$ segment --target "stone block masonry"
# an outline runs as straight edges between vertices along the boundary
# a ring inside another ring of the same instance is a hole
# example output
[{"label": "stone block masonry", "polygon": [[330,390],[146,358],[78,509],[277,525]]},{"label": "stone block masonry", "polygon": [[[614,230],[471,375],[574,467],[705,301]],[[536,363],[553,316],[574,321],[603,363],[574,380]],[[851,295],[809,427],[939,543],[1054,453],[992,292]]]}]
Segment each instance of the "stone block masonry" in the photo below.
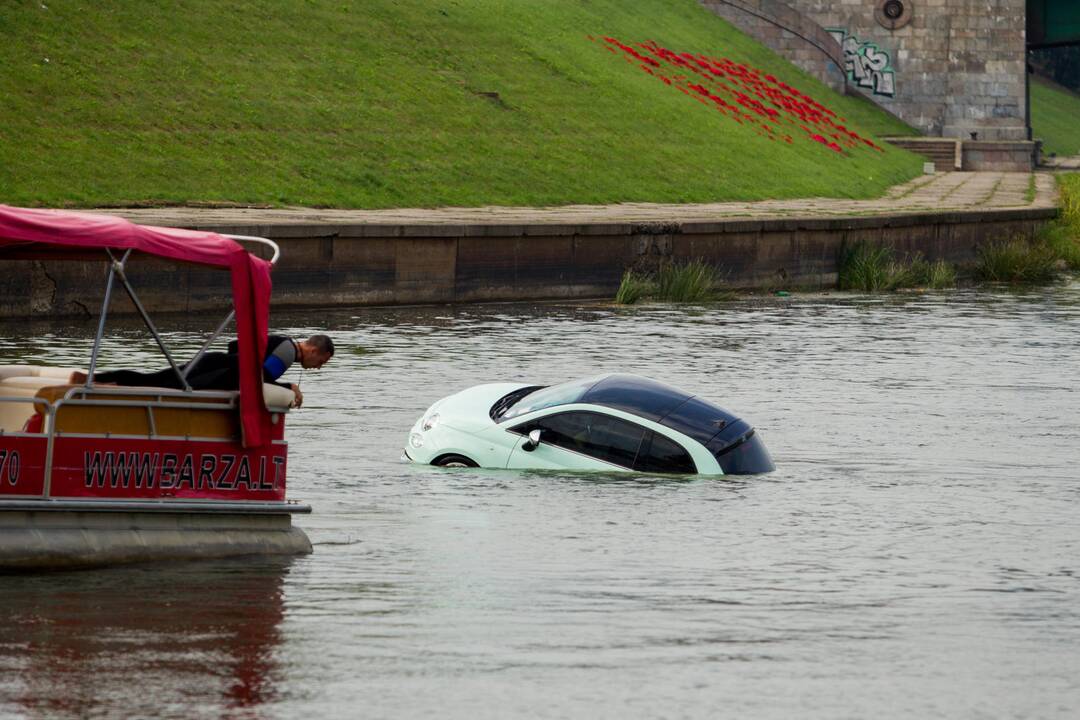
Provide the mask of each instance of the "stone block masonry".
[{"label": "stone block masonry", "polygon": [[[704,5],[820,79],[836,87],[824,52],[810,62],[806,53],[822,37],[811,25],[827,31],[841,50],[847,85],[927,135],[962,139],[1027,141],[1026,46],[1025,32],[1027,0],[790,0],[703,0]],[[792,22],[795,33],[777,35],[774,29]]]},{"label": "stone block masonry", "polygon": [[839,92],[844,92],[847,84],[844,68],[845,62],[843,51],[833,35],[814,20],[792,5],[774,0],[702,0],[703,5],[741,30],[764,44],[798,67]]}]

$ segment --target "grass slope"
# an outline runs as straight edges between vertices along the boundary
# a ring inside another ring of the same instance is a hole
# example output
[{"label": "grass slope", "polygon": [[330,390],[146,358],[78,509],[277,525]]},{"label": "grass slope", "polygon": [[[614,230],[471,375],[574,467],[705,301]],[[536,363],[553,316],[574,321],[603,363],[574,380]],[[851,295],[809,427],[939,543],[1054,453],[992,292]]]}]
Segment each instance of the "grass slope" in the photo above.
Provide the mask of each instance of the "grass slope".
[{"label": "grass slope", "polygon": [[871,197],[918,173],[922,159],[891,148],[840,155],[816,143],[771,143],[611,55],[586,35],[611,35],[630,42],[652,39],[675,50],[729,57],[773,73],[846,117],[848,126],[864,134],[904,134],[911,129],[865,102],[833,93],[690,0],[305,0],[188,0],[172,3],[11,0],[0,4],[0,98],[0,203],[89,206],[212,201],[368,208],[447,205],[600,203],[626,201],[692,202],[812,196]]},{"label": "grass slope", "polygon": [[1031,95],[1031,119],[1034,136],[1044,141],[1044,154],[1055,153],[1061,156],[1071,156],[1080,155],[1080,96],[1064,88],[1045,79],[1033,76],[1030,87]]}]

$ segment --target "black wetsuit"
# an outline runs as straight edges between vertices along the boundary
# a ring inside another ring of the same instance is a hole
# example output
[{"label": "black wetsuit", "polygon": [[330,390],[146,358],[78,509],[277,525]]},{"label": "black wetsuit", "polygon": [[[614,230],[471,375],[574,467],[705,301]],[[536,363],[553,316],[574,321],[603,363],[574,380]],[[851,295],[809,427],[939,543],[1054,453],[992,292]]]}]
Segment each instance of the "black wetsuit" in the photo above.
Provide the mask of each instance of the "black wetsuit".
[{"label": "black wetsuit", "polygon": [[[228,352],[206,352],[188,375],[187,380],[192,390],[237,390],[239,386],[238,342],[234,340],[228,345]],[[123,370],[95,373],[94,382],[111,383],[122,386],[138,386],[183,389],[182,384],[172,367],[152,373],[144,373],[128,370]],[[288,369],[298,356],[296,343],[289,337],[270,335],[268,339],[266,355],[263,368],[263,380],[286,388],[292,388],[288,383],[277,382],[278,378]],[[182,370],[186,368],[185,364],[180,366]]]}]

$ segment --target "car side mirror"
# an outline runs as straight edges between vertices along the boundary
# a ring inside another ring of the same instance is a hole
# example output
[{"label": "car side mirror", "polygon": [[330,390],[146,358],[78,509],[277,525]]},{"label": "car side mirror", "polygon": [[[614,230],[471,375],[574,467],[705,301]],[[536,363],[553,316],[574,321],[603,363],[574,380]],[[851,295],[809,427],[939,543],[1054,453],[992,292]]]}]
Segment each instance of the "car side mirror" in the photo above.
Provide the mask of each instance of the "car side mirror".
[{"label": "car side mirror", "polygon": [[541,441],[541,429],[534,429],[529,433],[527,438],[522,445],[522,450],[529,452],[534,451],[539,445]]}]

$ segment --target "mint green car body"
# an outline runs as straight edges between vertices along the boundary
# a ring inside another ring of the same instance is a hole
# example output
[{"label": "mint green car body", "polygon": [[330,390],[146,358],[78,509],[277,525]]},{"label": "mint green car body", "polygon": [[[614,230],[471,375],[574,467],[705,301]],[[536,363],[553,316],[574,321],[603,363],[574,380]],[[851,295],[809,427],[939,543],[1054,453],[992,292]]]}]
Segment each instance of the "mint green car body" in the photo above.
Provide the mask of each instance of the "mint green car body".
[{"label": "mint green car body", "polygon": [[[535,442],[530,441],[528,427],[562,422],[553,416],[592,418],[588,425],[615,425],[632,429],[627,438],[642,437],[640,447],[678,449],[679,469],[665,470],[654,464],[648,469],[654,472],[693,472],[710,475],[724,475],[724,469],[714,451],[701,442],[674,428],[634,412],[596,402],[582,402],[589,388],[622,383],[622,387],[636,383],[648,390],[657,388],[674,393],[675,408],[693,397],[649,380],[632,376],[611,375],[571,382],[549,388],[540,388],[522,383],[498,383],[476,386],[439,400],[427,409],[411,430],[405,446],[405,458],[421,464],[474,466],[504,469],[539,469],[585,471],[632,471],[641,467],[632,451],[622,463],[587,454],[599,446],[590,446],[584,451],[565,440],[569,436],[553,437],[550,430],[544,430],[553,441],[546,442],[542,433],[534,433]],[[505,408],[506,415],[493,417],[495,403],[531,388],[530,392]],[[742,423],[750,431],[731,448],[755,435],[753,429]],[[770,459],[768,467],[754,472],[767,472],[772,469]],[[727,421],[717,424],[722,429]]]},{"label": "mint green car body", "polygon": [[[578,410],[595,412],[598,407],[588,404],[570,404],[553,406],[518,416],[504,423],[497,423],[487,414],[493,404],[508,393],[529,386],[522,383],[498,383],[477,386],[447,397],[433,404],[412,428],[406,454],[409,459],[422,464],[437,464],[437,460],[446,456],[458,456],[472,460],[476,465],[486,468],[571,470],[590,471],[629,471],[627,468],[542,442],[531,452],[522,449],[528,437],[512,432],[510,428],[547,416]],[[604,414],[630,421],[661,434],[683,445],[693,458],[699,474],[723,474],[719,464],[703,446],[695,442],[696,449],[681,439],[681,435],[659,424],[619,410],[603,408]],[[424,420],[438,414],[437,424],[426,432],[423,428]],[[415,447],[411,441],[417,437],[421,438],[422,447]]]}]

